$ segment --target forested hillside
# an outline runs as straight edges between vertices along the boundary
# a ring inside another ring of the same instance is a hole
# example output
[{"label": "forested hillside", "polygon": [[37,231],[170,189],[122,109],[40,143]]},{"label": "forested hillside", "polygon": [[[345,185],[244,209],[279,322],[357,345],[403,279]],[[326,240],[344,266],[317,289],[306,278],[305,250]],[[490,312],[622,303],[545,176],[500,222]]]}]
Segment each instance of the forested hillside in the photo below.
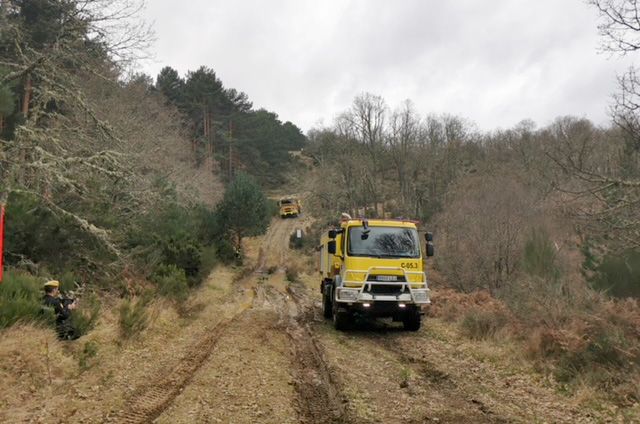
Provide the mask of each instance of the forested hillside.
[{"label": "forested hillside", "polygon": [[[182,78],[168,66],[154,79],[132,71],[137,59],[144,56],[153,33],[137,21],[137,3],[90,0],[63,2],[33,0],[3,2],[0,10],[0,203],[6,206],[5,264],[16,272],[27,272],[41,278],[59,277],[68,290],[78,285],[118,287],[121,279],[154,279],[160,291],[165,291],[158,282],[166,273],[179,281],[176,292],[203,279],[217,260],[235,260],[238,255],[237,236],[216,213],[215,207],[224,195],[224,184],[245,172],[267,187],[282,182],[295,163],[288,152],[303,147],[306,138],[294,124],[280,122],[275,113],[253,107],[247,95],[232,88],[226,88],[211,68],[204,66]],[[37,285],[27,294],[36,303],[39,296]],[[262,190],[250,179],[241,180],[252,190]],[[19,311],[5,320],[12,321],[20,317]]]},{"label": "forested hillside", "polygon": [[303,148],[306,138],[292,122],[281,123],[276,114],[263,109],[254,110],[247,95],[232,88],[226,88],[213,70],[204,66],[195,71],[189,71],[185,78],[181,78],[176,70],[170,67],[163,68],[157,77],[155,88],[166,96],[168,104],[173,106],[188,118],[187,128],[193,143],[192,148],[198,163],[213,159],[219,169],[221,174],[228,177],[234,170],[240,169],[254,176],[267,185],[275,186],[284,182],[288,167],[293,165],[289,152]]}]

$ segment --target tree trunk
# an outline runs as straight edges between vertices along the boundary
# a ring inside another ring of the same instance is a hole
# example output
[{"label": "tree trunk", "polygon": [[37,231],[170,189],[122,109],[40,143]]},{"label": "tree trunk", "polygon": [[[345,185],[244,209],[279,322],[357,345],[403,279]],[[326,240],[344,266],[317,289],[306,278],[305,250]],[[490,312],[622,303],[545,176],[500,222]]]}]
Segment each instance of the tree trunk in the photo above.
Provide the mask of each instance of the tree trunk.
[{"label": "tree trunk", "polygon": [[22,106],[22,113],[26,119],[29,111],[29,106],[32,88],[32,84],[31,75],[27,73],[24,85],[24,94]]}]

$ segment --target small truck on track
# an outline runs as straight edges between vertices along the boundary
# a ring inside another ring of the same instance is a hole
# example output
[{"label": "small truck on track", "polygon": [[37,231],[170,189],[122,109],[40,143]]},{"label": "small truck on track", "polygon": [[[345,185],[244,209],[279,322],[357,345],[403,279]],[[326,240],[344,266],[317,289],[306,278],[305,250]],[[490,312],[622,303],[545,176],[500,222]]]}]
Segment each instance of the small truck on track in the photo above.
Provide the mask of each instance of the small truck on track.
[{"label": "small truck on track", "polygon": [[[397,322],[402,322],[406,330],[416,331],[421,327],[422,306],[430,303],[430,294],[424,270],[422,250],[415,221],[380,219],[354,219],[344,216],[338,228],[329,230],[322,235],[319,250],[319,268],[322,278],[321,285],[323,312],[325,318],[332,318],[335,328],[339,330],[346,330],[357,315],[373,317],[390,317]],[[431,257],[434,253],[433,238],[431,233],[426,233],[425,255]]]},{"label": "small truck on track", "polygon": [[278,202],[279,213],[282,219],[289,217],[289,216],[296,217],[301,214],[301,207],[300,202],[295,196],[291,196],[281,198]]}]

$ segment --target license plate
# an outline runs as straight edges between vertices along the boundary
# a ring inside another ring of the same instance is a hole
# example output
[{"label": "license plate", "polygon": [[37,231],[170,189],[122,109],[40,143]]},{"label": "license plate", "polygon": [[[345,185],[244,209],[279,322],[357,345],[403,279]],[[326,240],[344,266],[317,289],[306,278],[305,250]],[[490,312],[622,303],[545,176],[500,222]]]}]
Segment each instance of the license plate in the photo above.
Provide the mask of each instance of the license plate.
[{"label": "license plate", "polygon": [[382,275],[378,275],[376,278],[377,281],[397,281],[397,276]]}]

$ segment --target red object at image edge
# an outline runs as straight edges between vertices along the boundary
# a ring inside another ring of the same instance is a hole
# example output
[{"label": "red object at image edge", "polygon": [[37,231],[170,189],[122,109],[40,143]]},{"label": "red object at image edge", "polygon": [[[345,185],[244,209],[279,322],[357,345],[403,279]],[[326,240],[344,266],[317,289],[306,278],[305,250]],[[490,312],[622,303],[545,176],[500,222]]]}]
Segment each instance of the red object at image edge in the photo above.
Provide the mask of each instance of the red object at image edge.
[{"label": "red object at image edge", "polygon": [[5,210],[4,205],[0,205],[0,284],[3,279],[3,268],[4,264],[3,262],[4,234],[5,214]]}]

